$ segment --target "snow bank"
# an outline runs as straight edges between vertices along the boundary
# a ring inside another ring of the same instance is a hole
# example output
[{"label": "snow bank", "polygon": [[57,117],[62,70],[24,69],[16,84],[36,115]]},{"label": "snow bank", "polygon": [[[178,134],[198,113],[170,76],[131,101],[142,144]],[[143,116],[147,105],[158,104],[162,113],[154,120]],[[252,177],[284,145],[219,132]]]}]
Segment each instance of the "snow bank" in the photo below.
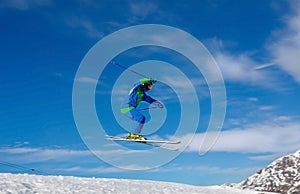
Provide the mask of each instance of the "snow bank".
[{"label": "snow bank", "polygon": [[203,187],[174,183],[140,180],[117,179],[95,178],[85,178],[66,176],[45,176],[39,175],[17,174],[2,173],[0,176],[0,194],[21,193],[31,194],[32,193],[39,193],[46,194],[51,193],[56,194],[81,193],[90,194],[94,193],[101,194],[128,194],[133,193],[154,194],[167,193],[173,194],[177,193],[184,194],[231,194],[258,194],[258,192],[252,191],[239,190],[239,189],[226,186],[211,186]]},{"label": "snow bank", "polygon": [[260,191],[266,191],[282,193],[287,194],[300,194],[300,150],[299,150],[293,154],[287,155],[276,160],[269,165],[240,183],[236,186],[239,188],[244,189],[250,189]]}]

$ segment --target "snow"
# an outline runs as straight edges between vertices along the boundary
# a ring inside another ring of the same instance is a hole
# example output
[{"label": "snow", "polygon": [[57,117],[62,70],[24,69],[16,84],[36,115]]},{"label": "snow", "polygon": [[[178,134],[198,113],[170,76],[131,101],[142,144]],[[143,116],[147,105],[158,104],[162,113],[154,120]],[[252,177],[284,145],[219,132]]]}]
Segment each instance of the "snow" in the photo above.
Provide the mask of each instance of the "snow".
[{"label": "snow", "polygon": [[152,193],[158,194],[162,193],[166,194],[170,193],[174,194],[178,193],[183,194],[220,194],[218,193],[227,194],[262,194],[262,192],[243,190],[223,185],[224,186],[197,186],[175,183],[140,180],[118,179],[96,178],[86,178],[67,176],[46,176],[38,175],[20,174],[0,173],[0,194],[16,194],[14,193],[25,194],[39,193],[46,194],[51,193],[55,194],[82,193],[91,194],[95,193],[100,194],[128,194],[133,193],[154,194]]},{"label": "snow", "polygon": [[300,150],[299,150],[293,154],[287,155],[276,160],[266,167],[248,178],[240,183],[239,183],[237,187],[243,189],[250,189],[260,191],[270,191],[289,194],[295,194],[300,193]]}]

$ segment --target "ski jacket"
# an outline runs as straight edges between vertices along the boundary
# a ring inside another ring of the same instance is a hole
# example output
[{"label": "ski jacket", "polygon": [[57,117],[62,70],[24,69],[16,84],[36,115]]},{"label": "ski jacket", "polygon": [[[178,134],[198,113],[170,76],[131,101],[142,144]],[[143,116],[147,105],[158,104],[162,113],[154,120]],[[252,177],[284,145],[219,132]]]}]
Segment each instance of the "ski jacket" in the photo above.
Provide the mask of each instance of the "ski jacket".
[{"label": "ski jacket", "polygon": [[128,101],[124,103],[121,109],[122,114],[123,113],[126,113],[131,110],[135,108],[139,105],[141,101],[144,101],[150,103],[150,104],[157,101],[157,100],[154,99],[146,94],[147,89],[145,85],[145,83],[155,83],[151,79],[145,78],[141,80],[140,81],[135,87],[130,90],[129,95]]}]

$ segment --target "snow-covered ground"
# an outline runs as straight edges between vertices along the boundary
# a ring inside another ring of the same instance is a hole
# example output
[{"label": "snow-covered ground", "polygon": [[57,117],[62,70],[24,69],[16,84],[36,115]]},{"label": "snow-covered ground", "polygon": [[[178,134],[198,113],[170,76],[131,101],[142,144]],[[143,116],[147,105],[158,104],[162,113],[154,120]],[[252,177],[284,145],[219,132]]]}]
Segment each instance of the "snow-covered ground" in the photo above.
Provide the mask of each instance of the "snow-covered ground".
[{"label": "snow-covered ground", "polygon": [[262,194],[262,192],[239,190],[239,189],[226,186],[194,186],[182,184],[165,182],[151,181],[139,180],[117,179],[95,178],[85,178],[66,176],[44,176],[38,175],[18,174],[0,173],[0,193],[3,194],[24,194],[36,193],[45,194],[51,193],[55,194],[82,193],[89,194],[93,193],[102,194],[124,194],[129,193],[158,194],[162,193],[169,194],[181,193],[180,194],[231,194]]},{"label": "snow-covered ground", "polygon": [[269,165],[253,175],[249,177],[240,183],[235,186],[241,188],[254,189],[260,191],[269,191],[282,193],[287,194],[300,194],[300,149],[296,152],[282,157],[276,160]]}]

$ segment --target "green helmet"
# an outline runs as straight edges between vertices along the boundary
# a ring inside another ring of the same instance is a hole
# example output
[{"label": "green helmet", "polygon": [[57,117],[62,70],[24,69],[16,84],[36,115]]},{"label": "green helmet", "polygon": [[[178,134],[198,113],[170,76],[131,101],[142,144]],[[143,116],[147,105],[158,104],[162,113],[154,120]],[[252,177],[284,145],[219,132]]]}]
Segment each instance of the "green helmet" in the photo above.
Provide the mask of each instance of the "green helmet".
[{"label": "green helmet", "polygon": [[140,80],[140,84],[144,84],[148,83],[149,84],[153,84],[157,82],[157,81],[151,78],[144,78]]},{"label": "green helmet", "polygon": [[152,89],[152,85],[157,82],[155,81],[157,80],[155,80],[151,78],[144,78],[140,80],[140,84],[143,84],[145,87],[147,91],[151,89]]}]

